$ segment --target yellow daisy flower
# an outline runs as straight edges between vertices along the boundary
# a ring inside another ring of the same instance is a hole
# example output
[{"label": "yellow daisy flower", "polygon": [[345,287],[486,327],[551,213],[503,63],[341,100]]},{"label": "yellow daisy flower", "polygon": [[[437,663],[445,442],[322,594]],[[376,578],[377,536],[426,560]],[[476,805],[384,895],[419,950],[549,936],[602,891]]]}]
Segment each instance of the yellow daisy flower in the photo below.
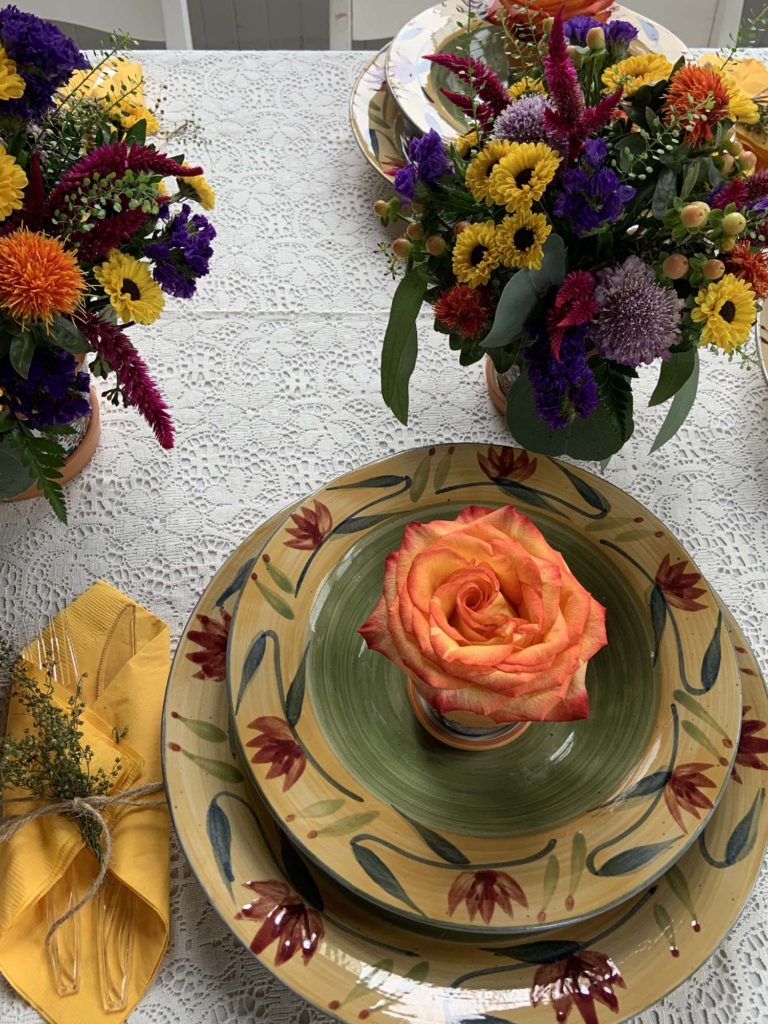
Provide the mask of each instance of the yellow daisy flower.
[{"label": "yellow daisy flower", "polygon": [[499,257],[495,247],[496,228],[492,220],[481,223],[471,224],[462,230],[458,236],[454,245],[452,264],[454,274],[459,282],[475,287],[486,284],[499,263]]},{"label": "yellow daisy flower", "polygon": [[153,323],[160,315],[164,307],[164,297],[160,288],[151,276],[148,264],[114,249],[108,254],[108,259],[93,271],[97,281],[101,284],[117,314],[123,322],[134,321],[145,325]]},{"label": "yellow daisy flower", "polygon": [[206,180],[203,175],[196,175],[178,179],[180,186],[188,185],[203,209],[210,210],[214,209],[215,203],[215,193],[213,189]]},{"label": "yellow daisy flower", "polygon": [[17,73],[17,68],[15,62],[7,56],[5,49],[0,44],[0,100],[4,101],[19,98],[23,95],[25,88],[25,82]]},{"label": "yellow daisy flower", "polygon": [[712,344],[729,353],[746,342],[750,336],[756,315],[755,292],[746,282],[730,273],[699,291],[695,300],[695,306],[691,313],[691,319],[696,323],[702,323],[701,345]]},{"label": "yellow daisy flower", "polygon": [[749,125],[757,123],[760,117],[759,108],[756,102],[739,86],[731,75],[724,75],[729,97],[729,105],[728,110],[730,118],[736,122]]},{"label": "yellow daisy flower", "polygon": [[466,172],[466,185],[477,200],[492,206],[493,201],[490,196],[489,185],[490,176],[500,160],[512,151],[515,144],[507,140],[492,140],[480,151],[470,163]]},{"label": "yellow daisy flower", "polygon": [[496,230],[494,244],[495,250],[501,263],[508,267],[540,269],[543,259],[543,246],[552,229],[545,215],[524,208],[505,218]]},{"label": "yellow daisy flower", "polygon": [[653,84],[668,78],[673,68],[673,64],[662,55],[653,53],[647,53],[631,56],[607,68],[604,72],[602,78],[606,93],[613,93],[621,84],[624,88],[624,95],[632,95],[643,86]]},{"label": "yellow daisy flower", "polygon": [[160,128],[158,120],[152,112],[147,108],[140,104],[134,105],[129,105],[121,107],[119,112],[120,122],[123,128],[129,129],[142,120],[146,120],[146,134],[149,135],[157,134]]},{"label": "yellow daisy flower", "polygon": [[0,143],[0,220],[5,220],[13,212],[22,208],[23,202],[23,191],[28,183],[26,174],[13,157],[7,154],[5,147]]},{"label": "yellow daisy flower", "polygon": [[512,147],[508,154],[503,156],[491,173],[488,185],[488,191],[493,202],[506,207],[509,212],[530,207],[532,203],[540,199],[556,173],[562,158],[545,143],[512,143]]},{"label": "yellow daisy flower", "polygon": [[536,93],[544,95],[546,92],[543,82],[530,76],[524,76],[521,79],[509,86],[507,91],[510,97],[510,101],[516,100],[523,96]]},{"label": "yellow daisy flower", "polygon": [[469,131],[455,140],[454,145],[457,153],[461,158],[465,158],[471,149],[477,145],[478,139],[478,135],[477,131]]}]

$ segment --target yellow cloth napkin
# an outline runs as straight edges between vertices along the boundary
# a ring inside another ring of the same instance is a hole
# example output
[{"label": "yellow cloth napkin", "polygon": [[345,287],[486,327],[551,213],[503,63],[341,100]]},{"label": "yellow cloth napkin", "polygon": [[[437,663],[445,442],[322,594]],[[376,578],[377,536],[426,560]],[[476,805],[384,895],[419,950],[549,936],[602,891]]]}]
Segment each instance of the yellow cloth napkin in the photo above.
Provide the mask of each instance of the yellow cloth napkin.
[{"label": "yellow cloth napkin", "polygon": [[[119,883],[119,900],[132,902],[133,946],[125,1011],[120,1014],[103,1010],[98,963],[97,896],[73,918],[80,930],[80,991],[73,996],[59,997],[44,942],[48,927],[46,895],[72,864],[80,895],[85,892],[99,870],[93,853],[85,847],[77,824],[61,815],[34,819],[0,849],[0,970],[12,986],[52,1024],[114,1024],[125,1019],[147,989],[167,946],[169,919],[169,827],[167,807],[139,809],[111,806],[105,815],[114,841],[108,874]],[[123,791],[162,780],[160,728],[164,693],[169,670],[169,626],[101,580],[68,607],[67,618],[79,672],[87,675],[83,681],[85,708],[83,742],[95,751],[91,767],[111,770],[117,756],[121,759],[121,772],[111,792]],[[25,727],[25,712],[12,696],[7,727],[9,734],[20,735]],[[7,804],[6,814],[22,813],[38,804]],[[58,686],[53,697],[65,707],[69,693]],[[127,726],[129,732],[117,743],[115,733]],[[35,656],[31,647],[22,653],[30,660]]]}]

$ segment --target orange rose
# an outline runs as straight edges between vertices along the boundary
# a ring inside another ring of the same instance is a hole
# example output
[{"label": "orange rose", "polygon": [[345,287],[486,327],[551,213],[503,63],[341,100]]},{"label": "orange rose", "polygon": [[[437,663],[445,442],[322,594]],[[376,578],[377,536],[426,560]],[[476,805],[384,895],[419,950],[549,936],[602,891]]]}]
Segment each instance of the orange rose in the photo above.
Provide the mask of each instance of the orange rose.
[{"label": "orange rose", "polygon": [[488,20],[496,24],[519,25],[526,25],[533,21],[539,22],[556,15],[562,9],[564,21],[578,15],[587,15],[603,22],[608,20],[614,0],[493,0],[486,16]]},{"label": "orange rose", "polygon": [[386,559],[383,595],[373,613],[359,631],[369,647],[385,655],[412,678],[424,697],[439,712],[470,711],[501,723],[525,720],[563,721],[586,717],[590,711],[585,683],[586,662],[606,643],[605,611],[573,576],[561,554],[553,549],[533,523],[511,505],[495,510],[471,506],[463,510],[456,520],[409,524],[400,547]]}]

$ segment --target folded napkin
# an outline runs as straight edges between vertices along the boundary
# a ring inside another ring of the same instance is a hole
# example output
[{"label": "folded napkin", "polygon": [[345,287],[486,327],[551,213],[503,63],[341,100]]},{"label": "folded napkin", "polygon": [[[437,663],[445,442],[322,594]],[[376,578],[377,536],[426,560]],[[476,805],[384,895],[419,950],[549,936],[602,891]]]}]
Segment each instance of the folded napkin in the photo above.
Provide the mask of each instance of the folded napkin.
[{"label": "folded napkin", "polygon": [[[14,988],[52,1024],[94,1024],[124,1020],[147,989],[167,946],[169,919],[169,827],[167,807],[129,808],[117,805],[104,810],[114,843],[107,877],[119,884],[117,900],[132,902],[133,944],[125,1011],[120,1014],[103,1010],[98,964],[97,895],[73,918],[80,930],[80,992],[71,996],[59,997],[44,942],[49,926],[46,895],[71,866],[80,896],[91,886],[99,868],[75,821],[60,815],[46,815],[27,824],[0,848],[0,971]],[[92,768],[110,770],[119,756],[122,769],[109,794],[122,792],[162,780],[160,729],[164,692],[169,670],[169,626],[101,580],[67,608],[67,620],[79,672],[85,675],[82,694],[87,707],[83,719],[83,740],[94,752]],[[8,734],[21,735],[28,719],[12,695],[7,726]],[[6,814],[22,814],[39,804],[7,804]],[[70,693],[57,686],[53,698],[64,707]],[[32,645],[22,655],[33,661]],[[126,736],[118,741],[117,734],[127,726]],[[6,797],[19,795],[9,790]]]}]

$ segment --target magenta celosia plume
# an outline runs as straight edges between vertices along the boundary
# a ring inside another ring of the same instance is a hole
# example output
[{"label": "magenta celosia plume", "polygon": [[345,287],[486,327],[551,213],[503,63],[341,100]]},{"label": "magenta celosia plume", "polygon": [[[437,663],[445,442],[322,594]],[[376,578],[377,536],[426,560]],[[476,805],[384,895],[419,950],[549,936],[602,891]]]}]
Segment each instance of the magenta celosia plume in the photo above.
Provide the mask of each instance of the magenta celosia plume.
[{"label": "magenta celosia plume", "polygon": [[135,407],[150,425],[163,448],[170,449],[174,444],[174,429],[167,405],[154,382],[149,375],[147,367],[123,330],[94,314],[83,311],[75,315],[74,319],[77,327],[95,350],[101,355],[115,373],[120,390],[127,404]]},{"label": "magenta celosia plume", "polygon": [[483,63],[473,58],[446,53],[427,55],[426,58],[456,75],[462,82],[470,87],[478,102],[463,94],[444,88],[440,90],[448,99],[467,113],[474,113],[481,125],[487,125],[507,107],[511,99],[501,79]]},{"label": "magenta celosia plume", "polygon": [[589,323],[597,311],[598,307],[594,294],[596,283],[594,276],[586,271],[573,271],[566,276],[547,315],[547,326],[549,334],[551,351],[554,358],[559,359],[560,351],[566,332],[569,328]]}]

